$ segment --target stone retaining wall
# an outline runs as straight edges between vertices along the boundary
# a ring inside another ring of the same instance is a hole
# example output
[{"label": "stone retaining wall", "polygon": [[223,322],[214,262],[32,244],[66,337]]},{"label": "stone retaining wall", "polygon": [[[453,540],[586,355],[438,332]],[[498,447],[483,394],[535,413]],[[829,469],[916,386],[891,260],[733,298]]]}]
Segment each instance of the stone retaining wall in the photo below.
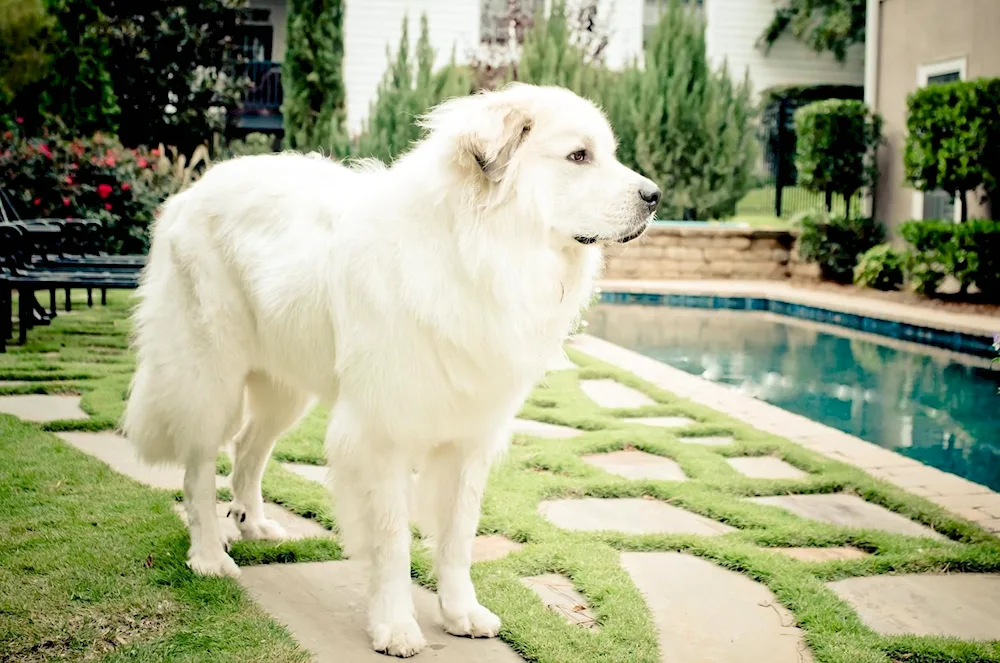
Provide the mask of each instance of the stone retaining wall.
[{"label": "stone retaining wall", "polygon": [[630,244],[609,249],[605,279],[673,280],[682,279],[758,279],[783,280],[792,278],[813,280],[819,277],[817,265],[803,263],[795,250],[796,234],[789,230],[780,230],[701,226],[654,226],[640,239]]}]

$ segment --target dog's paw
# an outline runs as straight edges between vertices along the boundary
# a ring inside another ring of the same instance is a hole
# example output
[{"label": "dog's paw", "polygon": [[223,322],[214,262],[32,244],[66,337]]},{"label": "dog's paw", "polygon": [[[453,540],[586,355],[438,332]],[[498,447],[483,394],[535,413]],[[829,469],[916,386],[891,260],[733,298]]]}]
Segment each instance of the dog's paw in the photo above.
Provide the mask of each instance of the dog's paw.
[{"label": "dog's paw", "polygon": [[230,577],[237,578],[240,574],[240,569],[229,555],[221,549],[216,552],[191,552],[188,558],[187,565],[198,575],[218,577]]},{"label": "dog's paw", "polygon": [[369,630],[372,640],[373,649],[378,652],[402,658],[406,658],[416,655],[426,646],[426,641],[418,625],[414,619],[392,623],[380,623],[371,625]]},{"label": "dog's paw", "polygon": [[243,506],[233,503],[229,509],[228,514],[239,530],[241,538],[245,540],[268,540],[275,541],[287,538],[287,534],[281,525],[274,521],[261,516],[255,519],[250,517]]},{"label": "dog's paw", "polygon": [[479,638],[491,638],[498,635],[502,624],[500,618],[482,605],[477,604],[469,610],[455,612],[442,610],[442,617],[444,629],[452,635]]}]

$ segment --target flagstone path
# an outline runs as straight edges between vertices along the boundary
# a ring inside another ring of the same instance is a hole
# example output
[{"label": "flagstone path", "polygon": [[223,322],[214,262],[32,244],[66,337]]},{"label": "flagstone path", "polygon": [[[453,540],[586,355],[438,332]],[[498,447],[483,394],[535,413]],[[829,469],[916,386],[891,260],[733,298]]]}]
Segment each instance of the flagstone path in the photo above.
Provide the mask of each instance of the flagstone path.
[{"label": "flagstone path", "polygon": [[[774,663],[799,663],[813,660],[793,617],[764,585],[702,557],[676,552],[622,552],[619,563],[645,599],[656,628],[663,663],[746,663],[765,659]],[[243,567],[241,582],[266,611],[288,627],[293,637],[318,661],[387,661],[370,650],[365,630],[365,568],[354,561],[262,565]],[[967,639],[1000,639],[1000,574],[920,574],[863,576],[827,583],[827,587],[855,609],[863,622],[878,633],[952,636]],[[581,497],[541,500],[537,513],[557,528],[575,532],[615,532],[625,534],[680,534],[721,538],[739,529],[658,499]],[[810,521],[943,540],[942,534],[852,494],[789,494],[745,498]],[[455,638],[441,630],[435,594],[414,585],[418,616],[429,644],[418,660],[454,663],[469,661],[512,663],[522,660],[504,641]],[[113,469],[153,487],[177,490],[183,485],[182,471],[175,468],[150,467],[137,460],[129,442],[112,433],[59,433],[64,441],[106,463]],[[585,454],[582,461],[619,479],[691,484],[680,464],[672,459],[629,448],[615,452]],[[567,576],[552,573],[520,578],[542,604],[566,620],[568,627],[601,632],[601,623],[589,601]],[[86,418],[77,396],[0,396],[0,411],[36,422]],[[632,409],[655,404],[646,394],[611,379],[581,380],[580,387],[597,408]],[[726,458],[733,470],[750,480],[806,480],[810,474],[781,459],[767,455]],[[865,559],[870,554],[847,545],[824,548],[772,548],[773,553],[801,562],[820,564]],[[496,534],[476,537],[474,563],[485,564],[523,552],[526,546]],[[585,432],[564,426],[518,419],[515,433],[559,445]],[[267,514],[282,523],[293,538],[333,536],[319,524],[268,503]],[[899,462],[890,451],[857,447],[849,458],[867,469],[894,467],[914,472],[912,464]],[[996,493],[978,491],[950,496],[956,508],[1000,517]],[[622,417],[620,421],[670,429],[698,423],[693,418],[673,417]],[[734,442],[729,435],[687,436],[677,438],[680,443],[721,448]],[[310,481],[325,483],[325,468],[285,462],[285,468]],[[806,446],[831,455],[829,440]],[[570,370],[577,366],[567,360],[555,362],[552,370]],[[584,343],[594,355],[622,356]],[[936,485],[968,488],[961,481],[949,483],[949,475]],[[219,516],[230,525],[220,503]],[[219,486],[227,485],[228,478],[219,476]]]}]

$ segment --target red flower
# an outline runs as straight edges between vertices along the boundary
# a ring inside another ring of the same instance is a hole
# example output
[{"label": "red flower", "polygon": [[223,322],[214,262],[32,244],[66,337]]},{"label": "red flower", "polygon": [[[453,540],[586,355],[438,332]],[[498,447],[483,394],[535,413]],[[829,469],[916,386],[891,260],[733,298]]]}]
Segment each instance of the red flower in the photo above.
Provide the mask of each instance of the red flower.
[{"label": "red flower", "polygon": [[98,185],[97,192],[101,199],[106,199],[112,193],[113,189],[111,185],[104,183]]},{"label": "red flower", "polygon": [[79,168],[79,164],[74,162],[70,164],[69,168],[73,170],[77,170]]},{"label": "red flower", "polygon": [[42,143],[39,147],[39,152],[43,154],[46,158],[50,159],[52,158],[52,154],[49,147],[46,143]]},{"label": "red flower", "polygon": [[15,122],[20,125],[24,123],[24,118],[19,116],[15,118]]},{"label": "red flower", "polygon": [[71,149],[75,155],[79,157],[84,155],[85,149],[83,145],[77,142],[74,142],[71,147]]},{"label": "red flower", "polygon": [[71,205],[71,201],[69,197],[63,197],[62,199],[64,206],[68,206],[67,207]]},{"label": "red flower", "polygon": [[40,198],[36,198],[33,200],[33,204],[36,206],[40,206],[41,204],[41,200]]},{"label": "red flower", "polygon": [[146,168],[148,164],[147,160],[145,159],[146,158],[140,157],[137,162],[138,166],[141,168]]},{"label": "red flower", "polygon": [[68,175],[65,179],[65,183],[68,185],[72,185],[74,184],[72,175]]},{"label": "red flower", "polygon": [[104,161],[104,164],[109,167],[113,167],[116,165],[116,161],[114,157],[112,156],[107,156]]},{"label": "red flower", "polygon": [[106,210],[110,211],[112,208],[112,207],[111,203],[106,203],[104,206]]},{"label": "red flower", "polygon": [[150,150],[150,155],[156,157],[160,155],[159,149],[157,148],[153,148],[155,149]]},{"label": "red flower", "polygon": [[131,189],[131,185],[127,182],[123,182],[120,187],[122,191],[128,191]]}]

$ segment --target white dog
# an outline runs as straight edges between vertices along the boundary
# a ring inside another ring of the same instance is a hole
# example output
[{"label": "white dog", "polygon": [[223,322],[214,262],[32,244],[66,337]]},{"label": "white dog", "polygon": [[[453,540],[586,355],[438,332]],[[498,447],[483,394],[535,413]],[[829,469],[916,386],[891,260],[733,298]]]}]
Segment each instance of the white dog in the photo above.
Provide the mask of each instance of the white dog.
[{"label": "white dog", "polygon": [[[492,461],[508,447],[511,421],[589,302],[602,261],[601,244],[633,240],[645,231],[661,195],[655,184],[616,161],[614,135],[601,111],[566,89],[515,85],[502,90],[446,101],[424,119],[429,135],[389,168],[364,164],[354,169],[297,154],[244,157],[217,165],[187,191],[168,200],[156,225],[135,318],[138,361],[123,428],[145,460],[185,465],[184,497],[191,537],[188,565],[201,575],[236,576],[240,571],[225,550],[216,516],[215,458],[235,433],[230,514],[245,539],[277,539],[284,534],[262,511],[261,477],[276,437],[295,423],[314,398],[332,406],[326,442],[339,531],[346,555],[370,561],[369,633],[376,651],[406,658],[426,645],[413,613],[409,554],[411,514],[432,541],[444,629],[457,636],[490,637],[499,633],[500,619],[479,603],[469,574],[483,491]],[[409,509],[411,471],[418,469],[414,514]]]}]

